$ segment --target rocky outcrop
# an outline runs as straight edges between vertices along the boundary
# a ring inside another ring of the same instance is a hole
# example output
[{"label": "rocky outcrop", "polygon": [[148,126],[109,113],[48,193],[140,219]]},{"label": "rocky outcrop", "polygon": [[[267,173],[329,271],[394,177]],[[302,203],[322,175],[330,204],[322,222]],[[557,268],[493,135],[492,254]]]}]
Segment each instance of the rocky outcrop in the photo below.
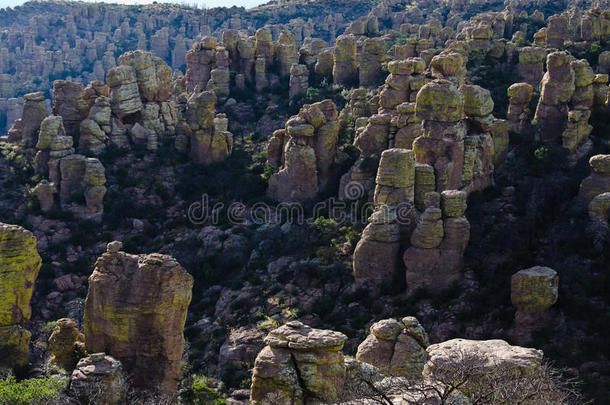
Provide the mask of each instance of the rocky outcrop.
[{"label": "rocky outcrop", "polygon": [[541,96],[536,110],[535,119],[538,123],[537,136],[541,141],[549,141],[557,138],[563,133],[566,128],[568,113],[568,103],[574,94],[575,86],[575,75],[570,63],[572,57],[566,52],[553,52],[547,56],[547,71],[544,76],[541,85]]},{"label": "rocky outcrop", "polygon": [[547,53],[545,49],[540,47],[524,47],[519,50],[519,62],[517,68],[520,78],[524,82],[530,84],[533,88],[538,89],[544,74],[544,62]]},{"label": "rocky outcrop", "polygon": [[136,73],[133,67],[128,65],[122,65],[110,69],[107,74],[106,81],[110,89],[110,94],[112,113],[120,119],[138,112],[142,110],[143,106],[140,98],[136,76]]},{"label": "rocky outcrop", "polygon": [[509,121],[511,131],[520,134],[526,133],[529,128],[530,118],[531,111],[530,111],[529,106],[533,93],[534,88],[529,83],[515,83],[508,88],[509,105],[507,115],[508,123]]},{"label": "rocky outcrop", "polygon": [[353,263],[353,274],[357,283],[368,282],[378,283],[385,282],[393,282],[399,277],[401,244],[400,230],[395,207],[383,205],[374,211],[368,219],[368,224],[364,230],[360,239],[354,250]]},{"label": "rocky outcrop", "polygon": [[257,356],[252,376],[250,403],[254,405],[279,404],[301,405],[319,402],[323,403],[337,401],[342,391],[346,375],[346,371],[342,349],[347,337],[341,333],[332,331],[315,329],[296,321],[292,321],[270,332],[265,339],[266,346]]},{"label": "rocky outcrop", "polygon": [[36,248],[37,241],[32,233],[19,226],[0,223],[0,349],[3,355],[0,361],[0,365],[7,367],[22,366],[26,365],[28,361],[30,337],[31,333],[24,328],[25,323],[30,319],[31,313],[30,300],[33,294],[34,284],[39,272],[42,262]]},{"label": "rocky outcrop", "polygon": [[406,269],[407,290],[411,293],[422,287],[439,291],[447,288],[454,282],[460,279],[463,266],[463,255],[470,236],[470,225],[468,221],[463,215],[466,210],[466,195],[465,191],[449,190],[444,190],[439,197],[438,193],[430,192],[425,195],[425,204],[426,208],[410,238],[411,246],[404,252],[403,259]]},{"label": "rocky outcrop", "polygon": [[69,372],[73,371],[81,357],[85,357],[84,343],[85,343],[84,335],[77,329],[77,324],[74,320],[67,318],[62,318],[57,321],[54,329],[48,341],[51,354],[49,361],[50,365],[55,365]]},{"label": "rocky outcrop", "polygon": [[574,81],[575,89],[570,101],[566,128],[562,135],[562,145],[570,154],[573,161],[576,161],[590,149],[591,144],[589,136],[593,128],[589,123],[589,120],[594,102],[594,95],[593,84],[595,75],[587,60],[573,60],[570,64],[574,73],[575,80]]},{"label": "rocky outcrop", "polygon": [[407,377],[410,382],[420,379],[428,357],[426,349],[429,345],[428,335],[415,317],[406,317],[399,321],[391,318],[374,323],[370,328],[370,333],[364,341],[359,345],[356,355],[357,360],[373,365],[386,374],[393,376]]},{"label": "rocky outcrop", "polygon": [[189,94],[194,92],[197,86],[200,92],[205,89],[211,76],[211,70],[215,61],[216,51],[215,51],[217,43],[216,38],[208,36],[204,36],[198,43],[194,44],[192,49],[187,52],[186,57],[186,89]]},{"label": "rocky outcrop", "polygon": [[112,131],[111,120],[112,116],[111,103],[109,97],[101,96],[96,99],[88,114],[88,118],[80,122],[80,129],[79,152],[86,154],[97,154],[101,152],[110,139]]},{"label": "rocky outcrop", "polygon": [[25,147],[33,147],[36,145],[38,138],[38,133],[42,121],[47,115],[47,111],[43,92],[38,92],[24,95],[24,104],[21,121],[22,120],[21,140]]},{"label": "rocky outcrop", "polygon": [[414,140],[422,135],[422,128],[421,124],[422,120],[416,115],[416,103],[412,102],[408,102],[397,105],[396,110],[398,115],[392,118],[392,125],[396,125],[397,131],[394,136],[394,140],[390,139],[390,146],[397,148],[412,149]]},{"label": "rocky outcrop", "polygon": [[177,127],[176,147],[180,150],[188,151],[190,157],[194,162],[208,164],[217,161],[222,161],[231,153],[233,144],[233,136],[228,130],[228,120],[224,114],[215,116],[216,94],[210,90],[197,93],[193,93],[184,104],[184,110],[182,114],[182,121]]},{"label": "rocky outcrop", "polygon": [[549,319],[548,309],[555,304],[558,298],[558,290],[559,278],[556,272],[552,268],[536,266],[531,268],[522,270],[514,274],[511,278],[511,301],[513,305],[517,310],[515,317],[515,332],[519,335],[522,340],[531,337],[531,331],[543,329],[549,325],[550,317]]},{"label": "rocky outcrop", "polygon": [[126,377],[123,372],[123,368],[121,362],[103,353],[94,353],[87,357],[80,359],[75,369],[72,373],[69,381],[68,390],[73,397],[78,399],[83,403],[89,403],[91,398],[95,398],[96,404],[103,405],[117,405],[124,402],[127,392]]},{"label": "rocky outcrop", "polygon": [[53,115],[62,117],[66,135],[72,137],[78,144],[80,122],[87,117],[89,106],[84,97],[84,88],[82,84],[61,80],[57,80],[53,82],[52,98],[53,100]]},{"label": "rocky outcrop", "polygon": [[159,57],[154,55],[150,52],[142,51],[139,50],[127,52],[121,55],[118,60],[119,66],[131,66],[134,71],[139,95],[143,102],[161,102],[166,101],[170,98],[173,89],[172,78],[172,69]]},{"label": "rocky outcrop", "polygon": [[[441,343],[430,345],[427,349],[429,360],[424,369],[424,376],[434,379],[437,372],[446,375],[451,375],[452,370],[457,371],[462,365],[462,361],[467,362],[473,359],[477,361],[476,368],[477,372],[493,374],[495,369],[506,369],[517,379],[527,375],[541,367],[543,355],[542,351],[518,346],[512,346],[502,340],[480,340],[453,339]],[[462,388],[468,390],[467,385]]]},{"label": "rocky outcrop", "polygon": [[184,343],[183,331],[193,283],[193,279],[176,260],[169,256],[157,254],[135,256],[120,251],[121,243],[114,242],[109,244],[106,252],[97,259],[93,273],[89,278],[89,289],[85,305],[85,340],[87,350],[91,352],[105,352],[120,360],[131,375],[136,386],[164,391],[173,391],[176,387]]},{"label": "rocky outcrop", "polygon": [[279,73],[280,77],[286,77],[290,75],[292,66],[299,63],[299,55],[297,51],[296,42],[294,36],[290,31],[282,30],[279,36],[277,46],[277,58],[279,62]]},{"label": "rocky outcrop", "polygon": [[434,167],[436,182],[436,190],[440,192],[447,189],[460,189],[462,185],[462,174],[464,167],[464,154],[465,150],[464,141],[466,134],[466,126],[462,120],[464,116],[464,96],[451,82],[444,80],[435,80],[422,88],[417,94],[416,111],[419,118],[423,120],[423,135],[417,138],[413,143],[413,149],[418,163],[428,164]]},{"label": "rocky outcrop", "polygon": [[309,70],[306,65],[297,64],[293,64],[290,69],[289,90],[289,97],[291,98],[297,95],[305,94],[309,85]]},{"label": "rocky outcrop", "polygon": [[[581,182],[578,196],[578,200],[585,206],[589,206],[594,199],[599,196],[610,191],[610,155],[596,155],[590,158],[589,164],[592,170],[591,174]],[[600,201],[595,204],[601,203]]]},{"label": "rocky outcrop", "polygon": [[559,15],[554,15],[549,17],[547,22],[546,37],[546,41],[548,46],[552,48],[558,48],[560,49],[564,47],[564,43],[568,40],[568,17],[564,14]]},{"label": "rocky outcrop", "polygon": [[356,53],[356,37],[351,34],[345,34],[338,37],[334,48],[333,83],[341,85],[347,85],[356,81],[357,72]]},{"label": "rocky outcrop", "polygon": [[52,115],[47,117],[41,122],[38,140],[36,147],[38,150],[34,160],[36,173],[47,176],[51,176],[50,167],[55,167],[59,159],[66,156],[74,153],[73,142],[73,138],[66,135],[63,124],[63,120],[61,116]]},{"label": "rocky outcrop", "polygon": [[359,66],[359,86],[370,86],[374,85],[377,78],[381,72],[381,64],[386,53],[385,42],[380,38],[367,38],[363,43],[361,52],[359,56],[360,61]]},{"label": "rocky outcrop", "polygon": [[269,181],[268,195],[276,201],[285,202],[301,202],[314,200],[319,190],[325,187],[330,178],[330,169],[336,155],[339,128],[338,115],[335,104],[330,100],[324,100],[317,103],[303,106],[298,115],[292,117],[287,121],[285,131],[275,132],[268,150],[268,162],[276,167],[280,167],[280,171],[272,176]]}]

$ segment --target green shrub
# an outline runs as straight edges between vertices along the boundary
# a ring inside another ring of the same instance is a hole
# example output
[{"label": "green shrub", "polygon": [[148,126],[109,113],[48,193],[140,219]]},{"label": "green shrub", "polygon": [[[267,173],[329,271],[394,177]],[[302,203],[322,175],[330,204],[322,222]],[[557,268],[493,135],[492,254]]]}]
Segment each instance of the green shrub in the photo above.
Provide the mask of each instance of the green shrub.
[{"label": "green shrub", "polygon": [[53,400],[58,398],[65,386],[65,382],[50,378],[33,379],[29,379],[18,381],[13,376],[9,376],[6,380],[0,380],[0,404],[21,405],[37,405],[48,404]]},{"label": "green shrub", "polygon": [[220,397],[220,395],[206,384],[205,377],[198,376],[194,376],[192,385],[182,393],[181,398],[184,404],[193,405],[226,405],[226,401]]}]

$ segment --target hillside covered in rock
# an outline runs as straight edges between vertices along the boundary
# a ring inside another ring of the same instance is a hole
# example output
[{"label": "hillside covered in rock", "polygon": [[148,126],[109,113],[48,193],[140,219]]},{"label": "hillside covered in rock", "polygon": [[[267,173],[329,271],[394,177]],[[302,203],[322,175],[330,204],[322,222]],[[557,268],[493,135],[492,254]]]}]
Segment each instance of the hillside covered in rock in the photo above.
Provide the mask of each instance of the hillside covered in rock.
[{"label": "hillside covered in rock", "polygon": [[381,0],[277,0],[248,10],[240,7],[200,9],[166,3],[137,6],[52,0],[0,10],[0,404],[183,404],[188,405],[427,404],[610,404],[610,99],[610,2],[588,0],[537,1]]}]

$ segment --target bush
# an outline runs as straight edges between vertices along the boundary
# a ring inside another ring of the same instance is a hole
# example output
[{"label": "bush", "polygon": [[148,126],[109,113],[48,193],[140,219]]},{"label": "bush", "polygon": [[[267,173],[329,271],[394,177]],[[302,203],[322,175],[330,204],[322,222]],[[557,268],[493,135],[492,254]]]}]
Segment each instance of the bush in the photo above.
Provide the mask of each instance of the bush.
[{"label": "bush", "polygon": [[18,382],[13,376],[9,376],[6,380],[0,380],[0,404],[21,405],[28,405],[47,404],[59,398],[60,392],[65,388],[65,382],[50,378],[32,379],[23,380]]},{"label": "bush", "polygon": [[184,402],[184,404],[193,405],[226,405],[226,401],[220,397],[220,395],[206,384],[205,377],[199,376],[194,376],[193,379],[192,385],[182,393],[181,398]]}]

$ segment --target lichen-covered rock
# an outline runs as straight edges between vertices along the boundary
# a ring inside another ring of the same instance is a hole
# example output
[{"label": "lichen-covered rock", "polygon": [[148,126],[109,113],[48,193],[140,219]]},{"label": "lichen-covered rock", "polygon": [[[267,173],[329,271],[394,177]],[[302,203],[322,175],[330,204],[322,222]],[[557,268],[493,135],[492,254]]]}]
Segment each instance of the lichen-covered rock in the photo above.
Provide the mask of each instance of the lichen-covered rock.
[{"label": "lichen-covered rock", "polygon": [[74,320],[67,318],[62,318],[57,321],[54,329],[48,341],[51,352],[51,357],[49,360],[50,364],[56,365],[69,372],[75,369],[77,362],[85,355],[84,346],[84,335],[77,329],[77,324]]},{"label": "lichen-covered rock", "polygon": [[333,80],[335,84],[345,85],[351,81],[349,80],[355,81],[357,72],[356,55],[356,39],[354,35],[350,34],[344,34],[337,37],[334,51]]},{"label": "lichen-covered rock", "polygon": [[586,207],[596,196],[610,191],[610,155],[596,155],[590,158],[589,163],[592,169],[592,173],[581,182],[578,198]]},{"label": "lichen-covered rock", "polygon": [[346,373],[342,349],[347,337],[341,333],[327,330],[314,329],[297,321],[292,321],[270,332],[265,339],[266,346],[257,356],[253,372],[250,399],[252,405],[280,404],[301,405],[317,401],[328,402],[337,401],[342,391]]},{"label": "lichen-covered rock", "polygon": [[72,372],[69,383],[69,391],[71,395],[84,403],[88,403],[91,398],[96,398],[96,404],[103,405],[117,405],[124,402],[127,392],[127,386],[126,379],[121,362],[103,353],[94,353],[87,357],[80,359],[74,371]]},{"label": "lichen-covered rock", "polygon": [[459,121],[463,119],[464,111],[464,96],[459,90],[448,81],[444,80],[436,80],[427,84],[417,93],[416,108],[417,115],[422,119],[426,120],[450,123]]},{"label": "lichen-covered rock", "polygon": [[304,105],[297,116],[293,116],[287,121],[285,130],[281,132],[276,132],[270,143],[269,160],[272,165],[281,165],[280,171],[272,176],[269,181],[268,195],[274,200],[282,202],[300,202],[313,200],[319,191],[325,187],[330,178],[330,168],[336,157],[339,128],[338,115],[335,104],[330,99],[309,105]]},{"label": "lichen-covered rock", "polygon": [[538,89],[541,80],[544,74],[544,59],[545,61],[547,51],[541,47],[522,47],[519,52],[519,62],[517,69],[520,77],[523,82],[530,84],[533,88]]},{"label": "lichen-covered rock", "polygon": [[447,217],[453,218],[457,218],[462,216],[466,210],[467,206],[466,202],[467,196],[464,191],[456,190],[446,190],[441,193],[441,204],[443,215]]},{"label": "lichen-covered rock", "polygon": [[142,110],[143,106],[139,92],[135,69],[129,65],[120,65],[109,70],[107,74],[106,81],[110,89],[111,106],[113,114],[120,118],[130,115]]},{"label": "lichen-covered rock", "polygon": [[179,374],[184,342],[183,331],[188,306],[191,300],[193,279],[176,260],[169,256],[157,254],[135,256],[113,249],[109,250],[97,259],[93,273],[89,278],[89,290],[87,296],[84,315],[86,348],[91,352],[105,352],[122,361],[126,371],[130,373],[136,386],[165,391],[175,390]]},{"label": "lichen-covered rock", "polygon": [[526,131],[530,120],[530,111],[529,106],[534,90],[533,86],[527,83],[515,83],[509,87],[507,91],[509,99],[509,105],[507,114],[507,118],[510,124],[510,129],[514,132],[521,134]]},{"label": "lichen-covered rock", "polygon": [[290,69],[289,90],[289,97],[293,97],[301,94],[305,94],[309,85],[309,71],[306,65],[297,64],[293,64]]},{"label": "lichen-covered rock", "polygon": [[359,73],[359,82],[360,86],[369,86],[374,84],[377,77],[381,71],[381,63],[386,53],[385,42],[380,38],[367,38],[362,45],[362,51],[360,56]]},{"label": "lichen-covered rock", "polygon": [[43,119],[47,116],[47,112],[43,92],[25,94],[24,99],[24,103],[22,115],[22,121],[23,125],[22,130],[22,142],[27,147],[32,147],[37,144],[38,133]]},{"label": "lichen-covered rock", "polygon": [[41,211],[46,212],[50,211],[54,205],[54,201],[55,195],[57,191],[54,184],[47,181],[47,180],[43,180],[38,183],[32,191],[34,195],[39,202]]},{"label": "lichen-covered rock", "polygon": [[531,268],[522,270],[514,274],[511,278],[511,301],[518,311],[527,312],[542,312],[551,307],[558,300],[558,287],[559,279],[557,274],[554,270],[547,267],[536,266]]},{"label": "lichen-covered rock", "polygon": [[36,247],[37,240],[32,233],[19,226],[0,223],[0,348],[5,355],[0,360],[0,364],[9,367],[27,365],[29,351],[30,333],[22,327],[30,319],[31,313],[30,300],[33,293],[34,284],[39,272],[42,262]]},{"label": "lichen-covered rock", "polygon": [[568,104],[575,90],[575,75],[570,63],[572,57],[566,52],[552,52],[547,57],[547,71],[544,76],[541,85],[541,95],[536,112],[535,117],[539,124],[538,131],[541,140],[546,141],[558,138],[564,132],[567,122]]},{"label": "lichen-covered rock", "polygon": [[53,82],[52,98],[53,100],[53,114],[63,118],[63,124],[65,128],[66,135],[72,137],[77,141],[79,134],[79,128],[80,122],[87,117],[88,113],[89,105],[84,97],[85,94],[83,84],[61,80],[57,80]]},{"label": "lichen-covered rock", "polygon": [[610,192],[605,192],[594,197],[589,204],[588,209],[589,216],[593,221],[598,221],[602,224],[608,225],[608,222],[610,214]]},{"label": "lichen-covered rock", "polygon": [[374,282],[387,281],[393,281],[397,275],[399,267],[400,247],[400,226],[397,221],[395,210],[388,206],[382,205],[370,216],[369,223],[363,232],[362,236],[354,250],[353,261],[353,267],[354,277],[357,282],[374,281]]},{"label": "lichen-covered rock", "polygon": [[[154,55],[150,52],[139,50],[123,53],[118,60],[120,66],[131,66],[134,70],[140,97],[145,101],[153,101],[160,102],[167,101],[171,95],[173,89],[172,78],[172,69],[159,57]],[[109,87],[114,87],[109,83]]]},{"label": "lichen-covered rock", "polygon": [[407,377],[410,381],[420,379],[425,364],[428,358],[426,348],[429,344],[428,335],[415,317],[406,317],[400,322],[394,319],[388,319],[377,322],[371,326],[369,335],[358,347],[356,359],[363,362],[373,365],[383,372],[392,376],[398,376]]},{"label": "lichen-covered rock", "polygon": [[468,85],[464,84],[459,89],[464,96],[464,111],[467,116],[484,117],[492,113],[494,106],[490,91],[479,86],[475,85]]}]

